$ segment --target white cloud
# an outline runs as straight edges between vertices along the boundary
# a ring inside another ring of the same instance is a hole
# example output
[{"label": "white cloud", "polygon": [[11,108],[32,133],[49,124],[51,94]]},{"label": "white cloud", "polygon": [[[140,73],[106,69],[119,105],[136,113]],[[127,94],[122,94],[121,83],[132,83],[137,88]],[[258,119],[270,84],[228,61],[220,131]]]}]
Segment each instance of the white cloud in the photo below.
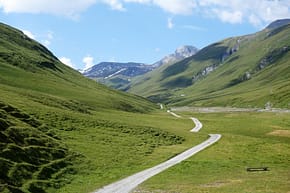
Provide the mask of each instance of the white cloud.
[{"label": "white cloud", "polygon": [[[194,7],[195,9],[196,5],[196,0],[123,0],[124,3],[138,3],[143,4],[154,5],[159,7],[163,9],[164,11],[175,14],[187,15],[192,13]],[[118,0],[121,2],[122,2],[122,0]]]},{"label": "white cloud", "polygon": [[30,38],[35,40],[35,35],[30,31],[26,30],[22,30],[23,33]]},{"label": "white cloud", "polygon": [[187,15],[192,13],[193,10],[196,6],[195,0],[152,0],[153,4],[160,6],[162,9],[168,12],[175,14]]},{"label": "white cloud", "polygon": [[249,22],[253,25],[257,27],[260,27],[262,25],[262,21],[254,14],[251,14],[248,18]]},{"label": "white cloud", "polygon": [[209,17],[233,24],[236,23],[248,22],[255,26],[268,24],[270,22],[277,19],[286,18],[290,18],[290,0],[74,0],[72,1],[66,0],[5,0],[0,0],[0,9],[7,13],[41,13],[67,16],[71,18],[78,18],[79,14],[83,12],[91,6],[101,3],[106,4],[114,10],[123,11],[127,10],[125,4],[133,3],[159,7],[169,13],[177,15],[188,15],[194,13],[198,14],[204,17]]},{"label": "white cloud", "polygon": [[173,14],[180,15],[186,15],[191,14],[195,12],[202,16],[216,18],[224,22],[233,24],[245,22],[248,22],[255,26],[263,24],[267,24],[277,19],[286,18],[290,18],[290,0],[228,0],[119,0],[119,2],[128,3],[136,3],[153,5],[157,6],[161,8],[165,11]]},{"label": "white cloud", "polygon": [[213,18],[217,18],[224,22],[235,24],[233,23],[237,23],[248,22],[255,26],[259,26],[262,24],[267,24],[277,19],[286,18],[290,18],[290,9],[289,11],[290,4],[290,0],[240,0],[201,0],[197,3],[201,13]]},{"label": "white cloud", "polygon": [[85,69],[84,67],[85,70],[91,68],[93,65],[94,67],[94,58],[88,55],[87,56],[82,59],[84,60],[82,60],[85,65]]},{"label": "white cloud", "polygon": [[152,1],[150,0],[124,0],[124,2],[135,3],[141,3],[142,4],[149,3]]},{"label": "white cloud", "polygon": [[238,23],[242,23],[243,17],[243,13],[240,11],[230,11],[214,9],[213,11],[221,21],[234,24]]},{"label": "white cloud", "polygon": [[167,23],[167,27],[170,29],[172,29],[174,26],[172,19],[173,18],[168,18]]},{"label": "white cloud", "polygon": [[124,9],[122,2],[118,0],[102,0],[103,3],[108,4],[111,8],[112,9],[114,10],[125,11],[125,7]]},{"label": "white cloud", "polygon": [[[252,15],[252,14],[256,16],[257,20],[259,20],[262,22],[270,22],[277,19],[285,18],[289,18],[290,16],[290,0],[285,0],[281,1],[275,0],[277,1],[272,0],[274,1],[263,1],[263,3],[258,4],[257,2],[253,8],[252,6],[251,14],[248,15]],[[249,22],[250,21],[254,22],[253,25],[256,21],[252,19],[254,18],[249,18]]]},{"label": "white cloud", "polygon": [[75,66],[72,62],[70,58],[65,57],[61,57],[59,60],[64,64],[72,68],[75,68]]},{"label": "white cloud", "polygon": [[202,16],[216,18],[224,22],[233,24],[237,23],[248,22],[255,26],[263,24],[267,24],[277,19],[286,18],[290,18],[290,0],[228,0],[123,0],[119,0],[119,2],[149,4],[161,7],[165,11],[173,14],[182,15],[186,15],[191,14],[195,12]]},{"label": "white cloud", "polygon": [[0,6],[3,10],[4,12],[9,13],[36,13],[34,14],[41,13],[50,14],[61,15],[65,15],[69,17],[77,17],[78,15],[96,2],[96,0],[75,0],[71,1],[67,0],[17,0],[0,0]]}]

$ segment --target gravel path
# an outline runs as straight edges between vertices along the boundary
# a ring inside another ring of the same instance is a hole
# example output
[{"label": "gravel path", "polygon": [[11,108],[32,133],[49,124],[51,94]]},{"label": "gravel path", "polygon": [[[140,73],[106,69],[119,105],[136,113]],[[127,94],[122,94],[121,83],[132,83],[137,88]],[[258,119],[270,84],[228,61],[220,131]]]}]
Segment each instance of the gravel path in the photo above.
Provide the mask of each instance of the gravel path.
[{"label": "gravel path", "polygon": [[197,119],[193,117],[189,118],[195,123],[195,127],[191,130],[189,131],[194,132],[198,132],[202,127],[203,126],[201,122]]},{"label": "gravel path", "polygon": [[[121,180],[106,186],[100,189],[95,191],[94,193],[128,193],[134,190],[137,186],[153,176],[160,173],[165,170],[187,159],[211,145],[218,141],[221,137],[221,135],[219,134],[209,134],[210,138],[200,144],[195,146],[176,156],[158,165],[140,172]],[[195,124],[195,127],[190,131],[193,132],[197,132],[202,128],[202,124],[198,119],[191,117],[191,118]],[[181,116],[169,111],[173,116],[177,117],[181,117]]]},{"label": "gravel path", "polygon": [[168,110],[166,111],[175,117],[180,118],[182,117],[178,115],[173,112],[172,112]]}]

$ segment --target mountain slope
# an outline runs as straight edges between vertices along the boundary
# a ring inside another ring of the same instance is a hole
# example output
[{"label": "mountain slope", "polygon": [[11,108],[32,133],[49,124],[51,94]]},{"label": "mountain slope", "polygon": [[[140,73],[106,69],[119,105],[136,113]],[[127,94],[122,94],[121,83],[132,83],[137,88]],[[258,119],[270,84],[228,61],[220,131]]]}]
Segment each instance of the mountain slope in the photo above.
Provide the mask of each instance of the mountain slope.
[{"label": "mountain slope", "polygon": [[286,24],[281,27],[268,28],[255,34],[245,36],[230,38],[221,41],[208,46],[201,50],[195,55],[165,68],[160,68],[146,77],[132,85],[130,91],[149,98],[155,101],[165,102],[176,105],[194,105],[213,106],[220,105],[241,106],[246,107],[250,106],[255,107],[263,107],[267,104],[277,107],[289,108],[289,100],[290,70],[289,66],[290,34],[290,26]]},{"label": "mountain slope", "polygon": [[266,28],[266,29],[271,30],[279,28],[288,24],[290,24],[290,19],[281,19],[277,20],[269,24]]},{"label": "mountain slope", "polygon": [[102,62],[98,64],[97,64],[83,72],[83,75],[111,87],[121,90],[127,87],[127,86],[130,82],[130,79],[133,77],[144,74],[152,70],[153,66],[152,65],[148,65],[141,63],[135,63],[131,62],[127,63],[109,62]]},{"label": "mountain slope", "polygon": [[[133,104],[141,104],[135,107],[145,110],[152,107],[152,105],[146,101],[138,97],[109,89],[85,78],[79,73],[72,69],[64,65],[54,56],[46,48],[25,36],[23,33],[14,29],[12,30],[3,24],[2,23],[1,28],[0,42],[1,41],[0,53],[1,69],[0,71],[1,75],[0,83],[8,89],[19,88],[31,90],[33,92],[40,92],[36,94],[42,95],[42,93],[49,94],[60,97],[65,97],[74,100],[78,99],[82,102],[95,105],[98,108],[110,108],[130,111],[130,109],[122,108],[125,106],[132,106],[132,110],[134,111],[139,109],[134,109]],[[72,88],[72,86],[76,87],[77,89]],[[21,93],[21,89],[17,92]]]},{"label": "mountain slope", "polygon": [[[135,117],[146,120],[148,115],[142,114],[153,111],[157,106],[140,97],[110,89],[84,77],[79,73],[61,63],[51,52],[41,45],[25,36],[22,32],[4,24],[0,24],[0,156],[0,192],[11,192],[15,193],[30,192],[40,193],[47,192],[66,192],[89,192],[108,181],[116,179],[138,170],[140,166],[139,161],[146,159],[145,155],[150,155],[156,147],[182,143],[184,139],[159,128],[135,121]],[[122,171],[116,171],[114,167],[122,167],[130,162],[131,167]],[[99,172],[105,174],[104,170],[114,177],[104,176],[100,178]],[[128,154],[134,155],[134,160],[127,160]],[[83,184],[82,180],[89,178],[91,183]],[[67,189],[68,183],[73,188],[68,191],[60,188]]]},{"label": "mountain slope", "polygon": [[128,62],[130,63],[107,62],[102,62],[84,71],[83,74],[85,76],[95,80],[110,87],[120,90],[126,90],[130,87],[132,79],[145,74],[160,66],[174,63],[183,59],[191,56],[195,54],[198,50],[198,49],[192,46],[182,46],[178,48],[174,53],[166,56],[159,61],[151,65],[140,63]]}]

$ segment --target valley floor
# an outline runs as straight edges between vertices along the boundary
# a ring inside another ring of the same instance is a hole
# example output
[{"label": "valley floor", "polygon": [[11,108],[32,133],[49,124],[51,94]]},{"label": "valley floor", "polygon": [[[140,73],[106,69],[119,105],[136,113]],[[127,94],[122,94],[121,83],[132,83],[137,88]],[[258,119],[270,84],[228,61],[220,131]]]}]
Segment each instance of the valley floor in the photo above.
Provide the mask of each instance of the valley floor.
[{"label": "valley floor", "polygon": [[[96,191],[96,193],[128,193],[130,192],[140,184],[150,178],[177,164],[210,146],[215,143],[221,138],[221,134],[209,134],[210,138],[198,145],[193,147],[178,155],[158,165],[135,174],[124,179],[104,187]],[[202,125],[198,119],[191,117],[191,120],[195,123],[195,127],[194,128],[189,131],[191,132],[198,132],[202,127]],[[175,117],[180,118],[182,117],[172,112],[168,111],[170,113]]]},{"label": "valley floor", "polygon": [[[178,112],[178,114],[189,117],[193,116],[198,118],[202,122],[204,126],[200,133],[221,133],[223,136],[221,140],[210,148],[151,178],[138,187],[134,192],[151,193],[193,193],[218,193],[222,192],[229,193],[255,192],[272,193],[288,193],[290,185],[290,168],[289,163],[290,151],[290,142],[289,138],[290,128],[290,124],[289,113],[273,112],[222,112],[200,113],[189,111],[185,112]],[[269,171],[264,171],[248,172],[246,168],[268,167]]]}]

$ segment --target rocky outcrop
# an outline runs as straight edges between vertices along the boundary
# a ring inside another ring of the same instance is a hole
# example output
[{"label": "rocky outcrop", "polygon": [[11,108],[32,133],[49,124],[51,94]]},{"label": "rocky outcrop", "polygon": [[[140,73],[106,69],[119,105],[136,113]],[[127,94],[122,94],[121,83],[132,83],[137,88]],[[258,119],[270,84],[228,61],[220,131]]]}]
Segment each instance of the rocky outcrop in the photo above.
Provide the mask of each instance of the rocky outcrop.
[{"label": "rocky outcrop", "polygon": [[225,60],[233,54],[237,52],[238,52],[240,45],[241,40],[239,38],[236,43],[233,47],[228,48],[228,49],[225,53],[221,54],[221,55],[220,59],[216,59],[218,60],[218,62],[208,66],[204,68],[193,76],[192,79],[192,83],[194,83],[200,79],[206,76],[215,70],[223,64]]},{"label": "rocky outcrop", "polygon": [[290,46],[283,46],[285,47],[278,48],[271,51],[262,58],[255,68],[249,71],[247,71],[242,75],[239,78],[232,80],[228,86],[233,86],[237,84],[241,83],[250,79],[257,73],[267,67],[273,65],[287,53],[290,51]]},{"label": "rocky outcrop", "polygon": [[198,52],[198,49],[196,47],[192,46],[182,46],[178,48],[177,48],[174,53],[166,56],[164,58],[157,62],[152,65],[156,68],[163,65],[175,63],[184,59],[190,57],[194,55]]},{"label": "rocky outcrop", "polygon": [[[230,86],[237,84],[250,79],[254,74],[268,66],[269,66],[275,63],[278,59],[282,57],[290,50],[290,46],[285,46],[280,48],[271,51],[266,55],[260,61],[255,68],[251,70],[246,72],[238,78],[231,81]],[[248,35],[250,36],[245,36],[245,39],[238,39],[235,45],[227,50],[226,52],[222,54],[220,61],[220,62],[215,63],[206,67],[194,75],[192,79],[193,84],[197,81],[206,76],[210,73],[217,69],[219,67],[232,55],[237,52],[238,52],[240,45],[241,41],[245,40],[246,39],[251,39],[253,35]],[[265,31],[270,30],[266,38],[270,36],[282,27],[290,24],[290,19],[280,19],[282,20],[277,20],[268,25],[265,29]]]},{"label": "rocky outcrop", "polygon": [[279,48],[275,49],[270,52],[263,58],[262,59],[258,64],[255,70],[256,71],[258,71],[264,69],[264,68],[273,64],[279,59],[283,57],[286,53],[290,51],[290,46],[286,46]]}]

